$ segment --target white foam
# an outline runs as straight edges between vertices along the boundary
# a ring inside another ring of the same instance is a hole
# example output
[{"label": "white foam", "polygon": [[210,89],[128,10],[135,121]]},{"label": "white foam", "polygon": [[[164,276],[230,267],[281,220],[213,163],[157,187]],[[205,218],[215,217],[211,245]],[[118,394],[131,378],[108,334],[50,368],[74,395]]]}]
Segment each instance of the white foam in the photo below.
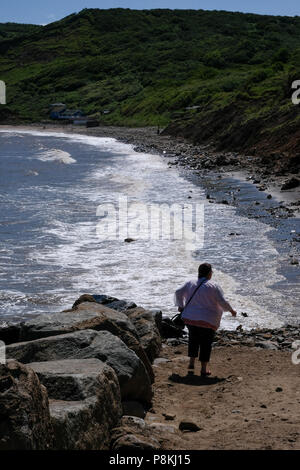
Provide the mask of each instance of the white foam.
[{"label": "white foam", "polygon": [[[102,137],[96,137],[81,135],[82,134],[70,133],[71,134],[60,132],[41,131],[31,130],[0,129],[0,133],[9,133],[13,135],[26,134],[42,137],[55,137],[67,139],[71,140],[75,142],[81,142],[88,145],[99,147],[103,150],[117,154],[130,155],[133,151],[133,145],[123,143],[118,141],[114,138]],[[142,155],[141,153],[136,155]]]},{"label": "white foam", "polygon": [[[134,152],[132,145],[118,142],[114,139],[61,133],[30,131],[18,131],[32,135],[65,138],[97,147],[101,150],[124,156],[112,166],[97,162],[85,178],[63,189],[71,192],[78,202],[78,220],[74,225],[57,219],[54,212],[49,213],[49,225],[42,227],[42,233],[56,235],[57,243],[31,252],[30,259],[40,264],[57,266],[58,273],[72,272],[67,282],[72,286],[67,293],[61,289],[70,304],[76,296],[85,292],[104,293],[121,298],[126,298],[146,307],[160,308],[169,315],[176,313],[173,301],[174,292],[186,279],[195,277],[199,262],[208,261],[214,265],[214,279],[219,282],[232,306],[240,312],[247,312],[250,317],[234,319],[228,314],[224,315],[223,327],[234,328],[240,323],[246,328],[261,326],[280,326],[279,313],[292,312],[294,299],[285,298],[280,291],[272,290],[272,284],[284,280],[283,276],[277,274],[279,256],[267,235],[269,227],[261,222],[236,215],[234,207],[206,203],[205,224],[205,247],[196,254],[185,250],[184,240],[168,241],[139,240],[130,244],[119,241],[100,243],[96,233],[96,209],[98,203],[111,202],[122,195],[140,201],[152,202],[158,199],[168,203],[181,202],[203,202],[203,190],[181,176],[175,168],[168,169],[166,159],[159,156]],[[88,222],[80,221],[80,211],[85,211],[84,199],[94,206],[95,211]],[[241,232],[240,237],[227,237],[230,231]],[[192,190],[194,199],[186,200]],[[230,266],[235,266],[236,272],[230,273]]]},{"label": "white foam", "polygon": [[71,157],[70,153],[67,152],[59,149],[50,149],[39,154],[36,158],[40,160],[40,161],[49,162],[58,161],[59,163],[68,164],[76,163],[75,159]]}]

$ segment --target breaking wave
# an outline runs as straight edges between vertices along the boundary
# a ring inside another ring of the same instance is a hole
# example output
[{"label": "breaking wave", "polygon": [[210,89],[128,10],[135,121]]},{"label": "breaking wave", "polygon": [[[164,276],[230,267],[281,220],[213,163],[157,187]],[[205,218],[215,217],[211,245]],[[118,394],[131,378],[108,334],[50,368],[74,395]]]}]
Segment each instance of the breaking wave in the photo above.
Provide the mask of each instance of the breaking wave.
[{"label": "breaking wave", "polygon": [[65,164],[69,164],[76,163],[76,160],[73,158],[71,156],[68,152],[58,149],[52,149],[44,152],[40,154],[37,158],[41,161],[47,162],[48,161],[57,161],[60,163]]}]

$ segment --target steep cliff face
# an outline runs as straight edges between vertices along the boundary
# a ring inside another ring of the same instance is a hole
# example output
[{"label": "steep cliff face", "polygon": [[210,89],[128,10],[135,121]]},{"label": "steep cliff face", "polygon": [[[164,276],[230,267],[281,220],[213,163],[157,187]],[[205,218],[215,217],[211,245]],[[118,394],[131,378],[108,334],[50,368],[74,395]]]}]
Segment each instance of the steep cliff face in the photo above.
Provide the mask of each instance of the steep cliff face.
[{"label": "steep cliff face", "polygon": [[256,156],[263,166],[272,165],[275,172],[284,170],[294,172],[300,171],[300,145],[299,110],[298,106],[291,107],[287,112],[278,109],[260,116],[247,120],[245,110],[241,104],[237,103],[216,111],[199,113],[195,116],[175,120],[166,127],[163,133],[167,135],[172,135],[178,137],[183,137],[190,140],[195,144],[210,144],[219,151],[234,151]]}]

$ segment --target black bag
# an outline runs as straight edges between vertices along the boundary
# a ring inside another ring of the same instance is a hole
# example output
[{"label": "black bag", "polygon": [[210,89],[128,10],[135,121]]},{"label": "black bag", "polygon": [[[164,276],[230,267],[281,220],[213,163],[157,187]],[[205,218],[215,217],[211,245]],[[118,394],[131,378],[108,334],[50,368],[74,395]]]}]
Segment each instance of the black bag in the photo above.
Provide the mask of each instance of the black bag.
[{"label": "black bag", "polygon": [[182,312],[179,313],[174,315],[171,320],[172,320],[173,324],[178,328],[179,328],[183,329],[185,326],[185,324],[182,318]]},{"label": "black bag", "polygon": [[186,304],[183,310],[177,314],[173,316],[171,320],[172,320],[173,324],[178,328],[184,329],[185,325],[185,324],[182,318],[182,314],[184,310],[190,302],[195,294],[196,292],[204,282],[207,279],[205,278],[196,288]]}]

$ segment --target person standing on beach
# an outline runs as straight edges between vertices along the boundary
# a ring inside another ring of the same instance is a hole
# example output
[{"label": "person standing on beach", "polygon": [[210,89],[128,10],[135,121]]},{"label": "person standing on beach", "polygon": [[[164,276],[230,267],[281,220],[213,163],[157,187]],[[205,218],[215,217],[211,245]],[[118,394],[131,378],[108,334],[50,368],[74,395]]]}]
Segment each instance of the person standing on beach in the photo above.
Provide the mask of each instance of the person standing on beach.
[{"label": "person standing on beach", "polygon": [[175,291],[175,304],[182,313],[182,318],[187,327],[189,332],[188,349],[188,355],[190,360],[188,369],[194,369],[195,361],[199,353],[199,361],[201,361],[201,376],[207,376],[212,374],[208,367],[211,353],[212,345],[216,330],[219,328],[222,315],[224,311],[229,311],[235,317],[237,313],[225,299],[221,287],[216,283],[211,281],[213,272],[212,267],[209,263],[202,263],[198,269],[198,280],[185,283],[183,287]]}]

